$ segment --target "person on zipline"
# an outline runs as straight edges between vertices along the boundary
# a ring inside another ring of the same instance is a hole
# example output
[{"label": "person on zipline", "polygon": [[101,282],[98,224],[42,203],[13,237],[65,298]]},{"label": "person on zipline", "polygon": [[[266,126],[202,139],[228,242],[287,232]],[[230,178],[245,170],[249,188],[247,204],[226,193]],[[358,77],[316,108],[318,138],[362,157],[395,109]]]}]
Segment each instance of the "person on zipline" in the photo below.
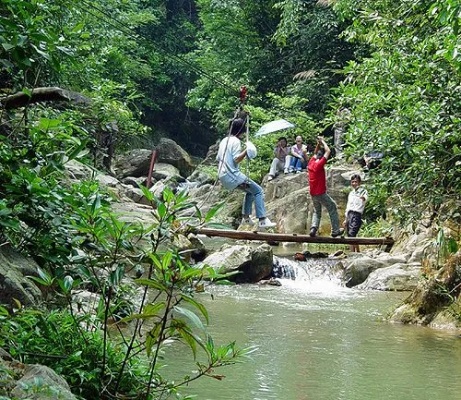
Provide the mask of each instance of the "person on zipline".
[{"label": "person on zipline", "polygon": [[220,142],[218,153],[216,158],[219,163],[218,168],[218,176],[223,187],[229,190],[233,190],[237,188],[245,191],[245,195],[242,210],[242,225],[254,226],[254,223],[250,217],[254,203],[256,216],[259,220],[258,227],[262,229],[274,227],[276,224],[267,219],[263,191],[259,185],[240,171],[239,165],[247,156],[250,160],[256,156],[256,149],[251,142],[247,142],[247,146],[243,151],[241,148],[241,138],[246,131],[246,121],[241,118],[235,118],[230,122],[229,135]]},{"label": "person on zipline", "polygon": [[329,214],[331,225],[331,237],[343,236],[344,229],[340,228],[339,215],[338,217],[337,205],[327,192],[325,166],[330,155],[331,151],[329,147],[322,136],[318,136],[317,142],[313,157],[309,160],[307,170],[308,168],[309,189],[313,205],[313,212],[310,232],[309,236],[316,237],[321,218],[322,204],[326,208]]}]

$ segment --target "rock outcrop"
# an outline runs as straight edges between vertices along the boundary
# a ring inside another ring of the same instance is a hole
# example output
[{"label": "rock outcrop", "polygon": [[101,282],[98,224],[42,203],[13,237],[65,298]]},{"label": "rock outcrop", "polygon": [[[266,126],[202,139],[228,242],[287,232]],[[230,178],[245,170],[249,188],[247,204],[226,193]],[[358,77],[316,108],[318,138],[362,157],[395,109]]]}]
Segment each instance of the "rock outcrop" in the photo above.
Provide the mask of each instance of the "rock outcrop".
[{"label": "rock outcrop", "polygon": [[[366,249],[362,255],[351,255],[340,262],[343,270],[342,279],[347,286],[363,290],[387,290],[410,291],[418,287],[421,283],[422,262],[433,261],[434,257],[428,249],[434,242],[434,231],[422,225],[416,228],[404,230],[393,228],[395,243],[390,254],[375,250]],[[174,190],[188,190],[190,198],[204,214],[220,203],[223,207],[215,214],[214,221],[235,228],[239,224],[244,193],[238,190],[229,192],[223,189],[212,173],[216,167],[216,156],[217,146],[211,146],[206,158],[194,172],[190,173],[192,167],[182,150],[176,151],[176,161],[172,161],[172,157],[163,157],[158,161],[157,170],[153,172],[152,190],[157,196],[167,186]],[[282,174],[268,182],[265,178],[261,184],[265,192],[266,207],[270,218],[277,223],[278,232],[285,233],[307,234],[310,227],[312,210],[306,173],[300,174]],[[142,223],[148,223],[152,218],[150,205],[145,204],[138,184],[146,182],[151,151],[141,149],[128,154],[118,168],[120,178],[124,183],[97,175],[99,181],[113,190],[121,201],[113,206],[120,212],[122,219],[129,221],[138,220]],[[338,165],[332,164],[327,166],[327,178],[328,192],[337,203],[341,220],[344,213],[351,174],[359,172],[363,176],[359,169],[352,165]],[[393,321],[407,322],[445,326],[455,323],[446,312],[433,312],[429,318],[423,317],[414,307],[407,303],[397,310],[392,317]],[[230,264],[230,269],[241,271],[238,275],[243,282],[255,282],[268,276],[266,268],[244,279],[245,265],[251,265],[250,271],[256,271],[251,254],[245,250],[239,263],[233,261],[231,256],[224,261],[221,254],[208,256],[216,260],[216,267]],[[321,235],[330,235],[330,224],[328,214],[324,211],[319,231]],[[428,290],[421,291],[428,296]]]},{"label": "rock outcrop", "polygon": [[38,265],[31,259],[22,255],[7,245],[0,246],[0,303],[5,305],[13,306],[17,306],[16,301],[25,306],[37,305],[42,299],[42,294],[39,289],[29,277],[32,276],[37,276]]},{"label": "rock outcrop", "polygon": [[[30,364],[25,364],[13,359],[9,353],[0,348],[0,380],[1,384],[0,391],[0,399],[8,399],[12,398],[17,399],[44,400],[76,400],[77,398],[71,392],[68,383],[60,376],[48,367],[42,365]],[[3,395],[8,395],[14,397],[3,397]]]},{"label": "rock outcrop", "polygon": [[273,265],[273,256],[272,249],[268,244],[263,244],[255,248],[247,245],[224,245],[223,248],[207,257],[199,265],[206,265],[212,267],[218,272],[226,274],[229,273],[235,273],[235,275],[230,276],[229,280],[239,283],[255,283],[263,279],[271,276]]}]

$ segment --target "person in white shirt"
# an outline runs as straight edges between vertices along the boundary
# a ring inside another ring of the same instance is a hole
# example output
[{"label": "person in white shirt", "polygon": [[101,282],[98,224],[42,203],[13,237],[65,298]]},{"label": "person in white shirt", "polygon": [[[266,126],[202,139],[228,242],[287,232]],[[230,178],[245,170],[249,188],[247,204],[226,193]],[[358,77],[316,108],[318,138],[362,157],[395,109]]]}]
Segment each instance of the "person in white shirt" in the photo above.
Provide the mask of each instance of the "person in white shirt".
[{"label": "person in white shirt", "polygon": [[[351,183],[352,189],[349,194],[345,214],[346,218],[343,225],[347,232],[347,237],[356,237],[362,224],[362,217],[368,197],[368,193],[366,189],[361,186],[361,177],[357,174],[351,175]],[[351,245],[349,249],[353,252],[359,252],[359,245]]]},{"label": "person in white shirt", "polygon": [[241,118],[236,118],[231,121],[228,136],[221,140],[216,158],[219,163],[218,168],[218,177],[223,187],[229,190],[233,190],[237,188],[245,191],[245,195],[242,208],[242,224],[249,225],[254,225],[250,217],[254,203],[256,216],[259,220],[258,225],[259,228],[270,228],[276,225],[267,218],[266,213],[263,190],[259,185],[240,171],[239,164],[247,157],[251,159],[256,156],[256,149],[251,142],[247,142],[247,146],[243,151],[241,148],[241,138],[246,131],[246,121]]},{"label": "person in white shirt", "polygon": [[303,140],[301,136],[297,136],[295,140],[295,144],[291,148],[290,154],[291,158],[290,163],[289,172],[301,173],[303,168],[306,168],[307,163],[308,159],[306,157],[307,151],[307,147],[303,144]]},{"label": "person in white shirt", "polygon": [[291,148],[287,145],[287,141],[286,137],[280,137],[277,142],[277,146],[274,149],[274,157],[272,161],[267,181],[273,180],[276,177],[278,173],[282,171],[286,174],[289,172],[290,158],[290,154]]}]

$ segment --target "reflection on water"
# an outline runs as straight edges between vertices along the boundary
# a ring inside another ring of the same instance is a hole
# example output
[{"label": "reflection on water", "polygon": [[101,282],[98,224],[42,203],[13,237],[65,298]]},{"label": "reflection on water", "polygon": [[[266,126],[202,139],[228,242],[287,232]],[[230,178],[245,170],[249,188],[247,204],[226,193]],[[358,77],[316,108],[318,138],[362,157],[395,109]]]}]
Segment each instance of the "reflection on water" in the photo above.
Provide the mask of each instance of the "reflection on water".
[{"label": "reflection on water", "polygon": [[[222,381],[204,378],[192,383],[185,391],[202,400],[226,400],[230,399],[261,400],[380,400],[388,399],[411,400],[432,399],[459,400],[461,391],[461,340],[456,333],[432,330],[427,328],[389,324],[384,321],[384,316],[406,296],[398,293],[364,292],[342,287],[332,273],[320,276],[316,273],[310,274],[308,267],[304,280],[283,280],[282,287],[250,285],[228,286],[213,286],[199,296],[209,310],[211,321],[210,332],[219,344],[235,341],[242,347],[254,346],[258,348],[249,361],[215,371],[227,377]],[[171,373],[187,374],[192,370],[186,362],[192,355],[174,348]]]}]

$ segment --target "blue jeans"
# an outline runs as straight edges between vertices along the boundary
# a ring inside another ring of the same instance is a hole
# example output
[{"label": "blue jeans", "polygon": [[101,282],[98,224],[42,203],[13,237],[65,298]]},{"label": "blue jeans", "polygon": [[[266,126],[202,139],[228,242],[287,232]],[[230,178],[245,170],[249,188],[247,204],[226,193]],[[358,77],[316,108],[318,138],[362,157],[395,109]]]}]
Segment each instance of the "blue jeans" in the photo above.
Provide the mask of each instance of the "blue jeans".
[{"label": "blue jeans", "polygon": [[256,183],[253,180],[249,179],[244,183],[237,187],[245,192],[245,195],[242,210],[242,214],[246,216],[251,215],[253,203],[255,204],[255,213],[257,218],[262,218],[266,217],[266,212],[264,200],[264,194],[262,188]]},{"label": "blue jeans", "polygon": [[333,199],[326,193],[319,195],[313,195],[311,196],[313,204],[313,212],[311,226],[312,227],[318,228],[320,224],[322,209],[322,204],[326,208],[329,214],[330,219],[331,223],[332,233],[336,233],[340,230],[339,215],[338,217],[337,205]]},{"label": "blue jeans", "polygon": [[291,159],[290,164],[290,168],[295,169],[293,170],[301,171],[304,167],[305,169],[305,161],[296,157],[292,156]]}]

